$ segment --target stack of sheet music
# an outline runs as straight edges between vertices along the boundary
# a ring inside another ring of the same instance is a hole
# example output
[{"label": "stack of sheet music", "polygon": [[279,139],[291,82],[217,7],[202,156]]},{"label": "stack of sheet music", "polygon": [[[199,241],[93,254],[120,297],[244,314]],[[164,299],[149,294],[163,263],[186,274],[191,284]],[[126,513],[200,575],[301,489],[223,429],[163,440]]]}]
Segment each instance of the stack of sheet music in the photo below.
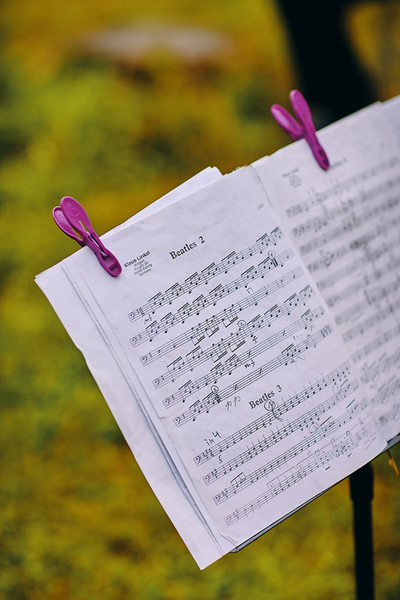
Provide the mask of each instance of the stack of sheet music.
[{"label": "stack of sheet music", "polygon": [[114,279],[101,269],[90,249],[84,248],[37,277],[37,282],[55,309],[73,341],[82,352],[141,469],[201,569],[226,553],[237,549],[379,454],[400,429],[400,102],[396,99],[385,104],[376,104],[322,130],[319,137],[332,162],[329,171],[321,171],[303,140],[226,176],[210,167],[101,238],[122,264],[122,274]]}]

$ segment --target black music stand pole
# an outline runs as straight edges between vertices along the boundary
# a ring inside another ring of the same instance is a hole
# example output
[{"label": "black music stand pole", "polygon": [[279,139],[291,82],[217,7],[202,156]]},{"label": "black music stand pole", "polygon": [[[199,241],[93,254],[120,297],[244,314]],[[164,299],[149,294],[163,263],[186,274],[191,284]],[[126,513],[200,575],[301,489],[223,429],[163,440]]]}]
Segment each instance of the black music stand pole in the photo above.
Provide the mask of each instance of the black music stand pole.
[{"label": "black music stand pole", "polygon": [[373,547],[372,522],[372,503],[374,492],[374,478],[372,464],[368,463],[350,475],[350,495],[353,502],[353,521],[355,564],[356,594],[357,600],[375,600],[374,574]]}]

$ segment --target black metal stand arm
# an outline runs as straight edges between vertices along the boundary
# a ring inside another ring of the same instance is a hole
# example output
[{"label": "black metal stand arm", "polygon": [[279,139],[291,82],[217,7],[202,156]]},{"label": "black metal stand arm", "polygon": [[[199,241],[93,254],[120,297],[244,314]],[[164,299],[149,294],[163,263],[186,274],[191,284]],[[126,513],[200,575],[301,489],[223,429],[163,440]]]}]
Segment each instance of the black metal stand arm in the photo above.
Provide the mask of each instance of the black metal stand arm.
[{"label": "black metal stand arm", "polygon": [[357,600],[375,600],[374,572],[373,545],[372,520],[372,503],[374,492],[374,477],[372,464],[368,463],[350,475],[350,495],[353,502],[353,520],[355,563],[356,595]]}]

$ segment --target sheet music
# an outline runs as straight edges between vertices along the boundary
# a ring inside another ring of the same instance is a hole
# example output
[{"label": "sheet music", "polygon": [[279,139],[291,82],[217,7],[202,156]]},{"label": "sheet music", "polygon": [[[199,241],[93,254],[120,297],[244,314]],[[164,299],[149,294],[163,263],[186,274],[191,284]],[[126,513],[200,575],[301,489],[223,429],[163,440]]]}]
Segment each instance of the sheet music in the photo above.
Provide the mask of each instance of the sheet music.
[{"label": "sheet music", "polygon": [[[175,477],[176,468],[166,458],[153,431],[130,388],[110,353],[110,348],[105,345],[101,331],[90,317],[84,304],[65,274],[61,262],[38,276],[36,281],[51,303],[76,346],[83,352],[89,368],[100,388],[134,456],[147,480],[199,567],[203,569],[231,550],[233,545],[221,539],[215,540],[199,515],[197,509],[190,503],[182,492],[181,482]],[[117,230],[148,215],[204,187],[222,176],[216,168],[208,168],[186,181],[164,197],[156,201],[145,210],[137,213]]]},{"label": "sheet music", "polygon": [[241,169],[194,195],[109,236],[106,243],[123,264],[123,274],[113,282],[87,255],[78,254],[65,261],[67,273],[93,314],[121,364],[128,361],[132,370],[127,375],[138,391],[144,409],[164,445],[166,455],[182,466],[182,479],[217,539],[219,534],[236,546],[376,455],[385,444],[375,426],[360,389],[324,301],[305,270],[291,241],[284,235],[267,203],[263,190],[252,169]]},{"label": "sheet music", "polygon": [[399,349],[400,331],[400,161],[397,139],[381,105],[375,105],[327,128],[319,136],[330,158],[331,167],[326,173],[319,169],[303,141],[282,150],[269,159],[257,163],[256,167],[273,205],[283,221],[283,226],[291,236],[332,313],[353,360],[360,370],[361,379],[379,422],[388,440],[400,431],[400,354]]}]

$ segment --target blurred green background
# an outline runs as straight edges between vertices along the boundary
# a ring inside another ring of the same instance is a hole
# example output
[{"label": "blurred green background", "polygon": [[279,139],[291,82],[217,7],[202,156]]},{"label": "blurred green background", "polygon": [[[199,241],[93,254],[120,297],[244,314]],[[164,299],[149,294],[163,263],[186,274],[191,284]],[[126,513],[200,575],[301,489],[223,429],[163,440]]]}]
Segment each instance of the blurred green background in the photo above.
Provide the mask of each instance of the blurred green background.
[{"label": "blurred green background", "polygon": [[[287,103],[287,92],[297,84],[284,26],[273,1],[216,0],[91,1],[71,0],[63,5],[50,0],[3,0],[0,6],[0,200],[1,253],[0,304],[1,317],[0,544],[0,598],[16,600],[80,599],[125,600],[269,599],[273,600],[353,598],[353,545],[347,480],[238,554],[226,556],[204,572],[200,572],[145,481],[85,365],[43,295],[33,283],[34,276],[75,250],[74,243],[58,231],[51,218],[51,210],[63,195],[74,195],[85,205],[99,234],[105,232],[207,165],[217,165],[224,173],[276,150],[289,141],[271,119],[268,109],[273,102]],[[354,46],[383,100],[400,93],[400,12],[398,2],[355,4],[346,22]],[[374,461],[376,477],[374,521],[377,598],[393,600],[400,597],[400,482],[383,456]],[[195,27],[217,36],[222,49],[194,57],[155,49],[137,55],[110,58],[93,50],[93,33],[128,26],[151,30],[155,22],[167,28]],[[399,448],[393,452],[400,465]]]}]

